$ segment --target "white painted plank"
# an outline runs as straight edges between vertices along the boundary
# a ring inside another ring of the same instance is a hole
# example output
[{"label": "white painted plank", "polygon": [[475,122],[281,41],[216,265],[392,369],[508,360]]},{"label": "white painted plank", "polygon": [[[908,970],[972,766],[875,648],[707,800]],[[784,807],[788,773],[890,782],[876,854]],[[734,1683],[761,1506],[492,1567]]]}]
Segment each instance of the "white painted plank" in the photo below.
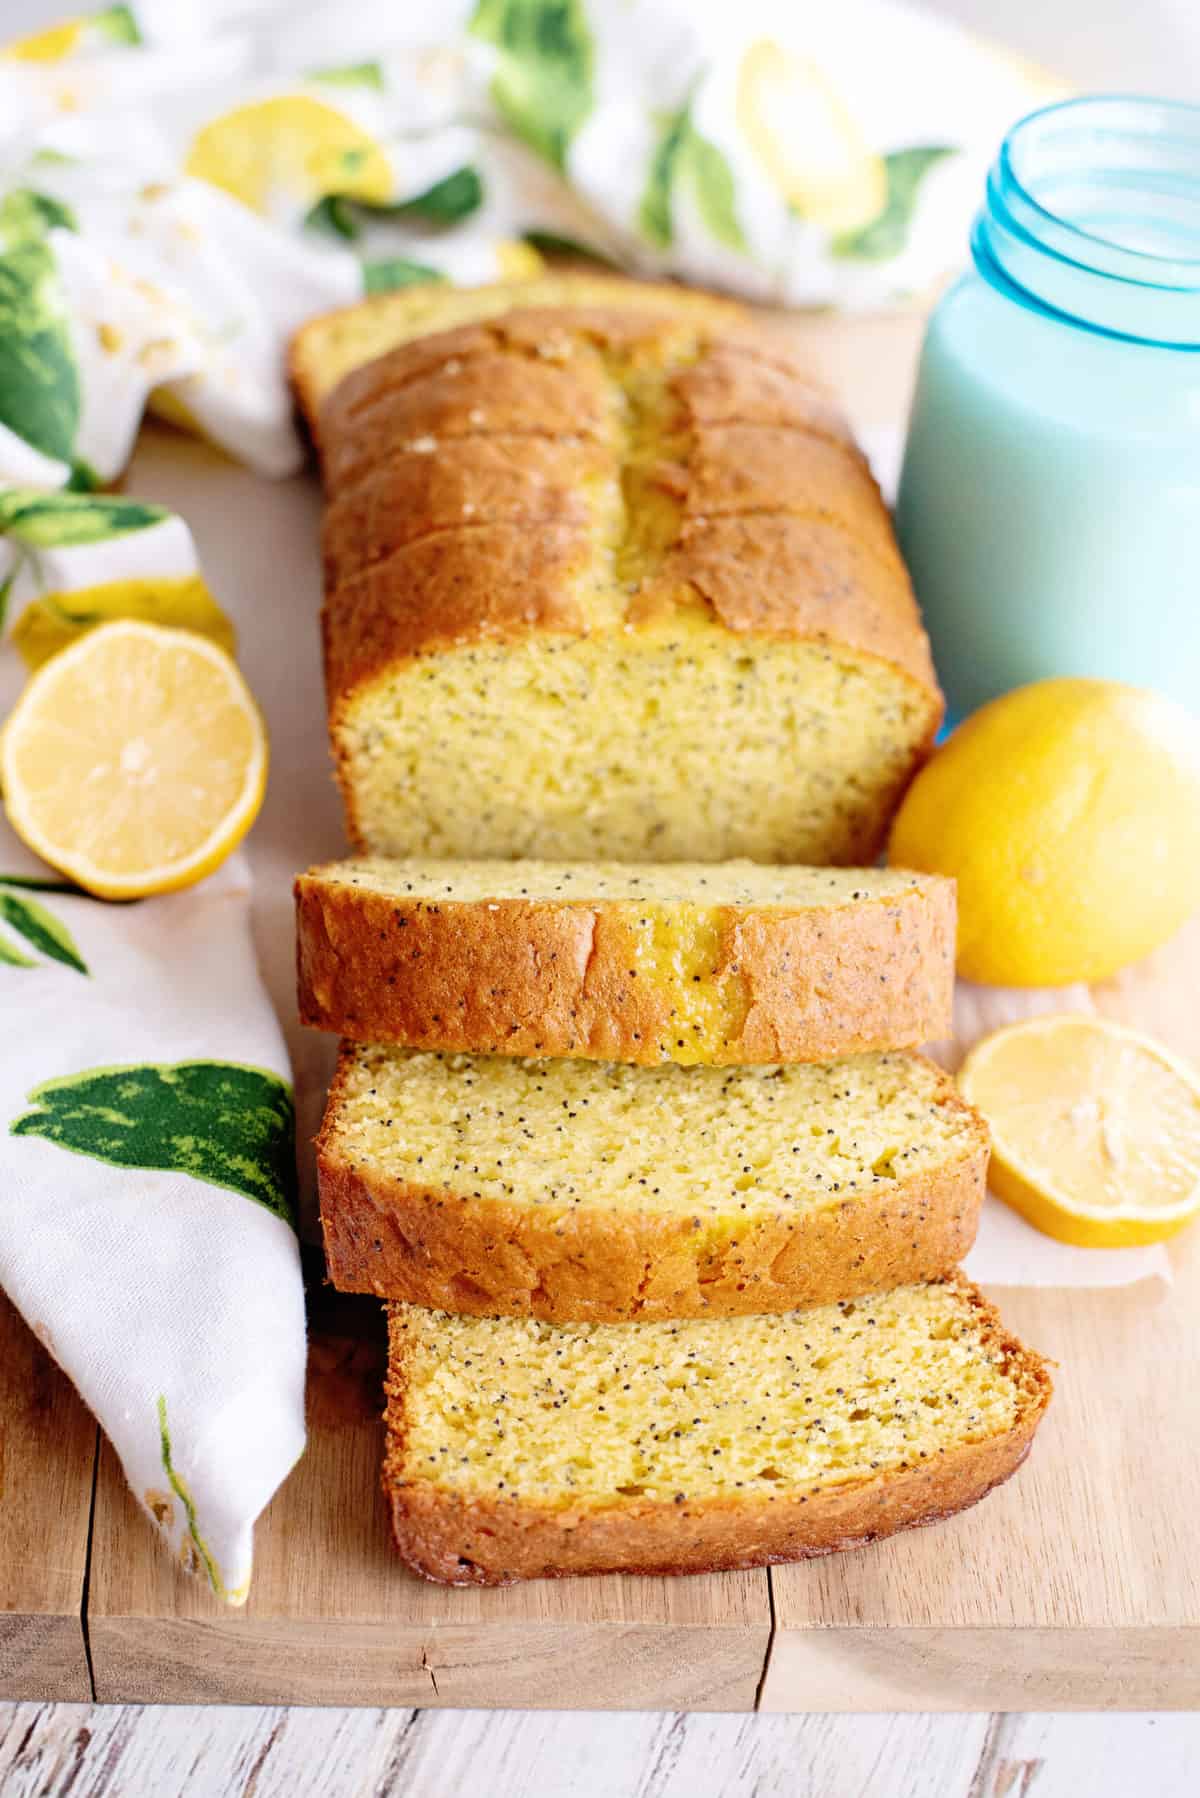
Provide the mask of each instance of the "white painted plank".
[{"label": "white painted plank", "polygon": [[23,1706],[0,1709],[0,1790],[9,1798],[122,1798],[340,1798],[341,1794],[371,1794],[381,1798],[453,1798],[476,1789],[501,1798],[739,1798],[967,1798],[987,1738],[988,1718],[786,1717],[636,1714],[402,1711],[152,1707]]},{"label": "white painted plank", "polygon": [[1070,1798],[1141,1798],[1194,1798],[1200,1790],[1200,1716],[1190,1713],[1078,1713],[1062,1715],[1013,1714],[996,1719],[983,1781],[971,1798]]},{"label": "white painted plank", "polygon": [[490,1798],[825,1798],[1076,1798],[1193,1797],[1200,1788],[1200,1716],[1182,1714],[890,1716],[748,1716],[289,1709],[0,1705],[0,1789],[7,1798],[317,1798],[452,1798],[479,1789]]}]

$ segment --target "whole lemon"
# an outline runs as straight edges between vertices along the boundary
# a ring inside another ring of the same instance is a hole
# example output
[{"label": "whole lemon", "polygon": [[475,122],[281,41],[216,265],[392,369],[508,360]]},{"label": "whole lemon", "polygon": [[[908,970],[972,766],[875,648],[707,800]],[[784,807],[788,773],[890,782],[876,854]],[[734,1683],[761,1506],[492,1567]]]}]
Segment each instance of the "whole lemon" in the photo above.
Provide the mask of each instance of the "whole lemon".
[{"label": "whole lemon", "polygon": [[1099,679],[1061,678],[1034,683],[993,700],[961,725],[917,776],[895,819],[889,846],[892,864],[954,876],[958,884],[958,969],[968,979],[1001,985],[1041,986],[1102,979],[1163,943],[1200,904],[1200,722],[1172,702],[1149,691]]}]

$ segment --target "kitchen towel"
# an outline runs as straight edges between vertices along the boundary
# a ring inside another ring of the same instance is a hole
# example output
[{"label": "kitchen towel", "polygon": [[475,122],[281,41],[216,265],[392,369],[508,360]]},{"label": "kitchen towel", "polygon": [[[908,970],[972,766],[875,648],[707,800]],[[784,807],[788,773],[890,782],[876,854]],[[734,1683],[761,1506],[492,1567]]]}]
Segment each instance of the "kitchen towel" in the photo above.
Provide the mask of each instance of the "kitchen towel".
[{"label": "kitchen towel", "polygon": [[[72,1379],[114,1444],[132,1489],[178,1559],[230,1603],[244,1601],[251,1576],[253,1522],[303,1449],[306,1317],[294,1212],[295,1165],[292,1080],[280,1027],[259,976],[250,929],[250,875],[242,854],[190,891],[118,905],[94,899],[56,877],[0,824],[0,1284]],[[14,697],[26,662],[37,663],[91,624],[139,608],[162,621],[205,628],[229,644],[232,630],[199,574],[192,537],[182,519],[167,509],[120,497],[0,489],[0,578],[10,632],[0,649],[2,698]]]},{"label": "kitchen towel", "polygon": [[141,0],[72,19],[7,46],[0,69],[0,481],[45,486],[107,484],[123,470],[146,404],[213,439],[259,471],[282,476],[301,461],[285,370],[285,342],[304,318],[379,291],[431,278],[471,283],[537,272],[546,246],[586,253],[643,275],[674,276],[778,304],[866,308],[925,293],[964,259],[968,223],[997,142],[1017,117],[1061,91],[1042,75],[899,0],[851,0],[804,8],[779,0],[446,0],[441,6],[380,7],[353,0]]},{"label": "kitchen towel", "polygon": [[192,891],[118,906],[92,899],[51,876],[0,822],[0,1180],[0,1284],[74,1382],[115,1446],[132,1490],[177,1558],[229,1603],[245,1601],[251,1574],[253,1521],[303,1450],[305,1318],[298,1246],[293,1224],[294,1150],[291,1082],[279,1027],[260,983],[248,926],[248,867],[240,855]]}]

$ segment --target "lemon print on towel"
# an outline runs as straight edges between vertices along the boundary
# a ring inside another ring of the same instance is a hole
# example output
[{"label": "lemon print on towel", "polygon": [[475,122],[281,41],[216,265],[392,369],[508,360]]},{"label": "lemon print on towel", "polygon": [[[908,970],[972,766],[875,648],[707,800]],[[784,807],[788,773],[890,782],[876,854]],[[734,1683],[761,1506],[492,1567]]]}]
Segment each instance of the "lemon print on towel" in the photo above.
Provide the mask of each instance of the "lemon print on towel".
[{"label": "lemon print on towel", "polygon": [[859,230],[885,210],[889,184],[884,159],[872,152],[851,115],[814,62],[794,54],[773,40],[760,38],[744,52],[737,80],[737,119],[744,138],[775,187],[802,218],[834,234]]},{"label": "lemon print on towel", "polygon": [[203,634],[232,655],[236,649],[234,628],[211,594],[197,567],[194,545],[183,521],[163,508],[118,496],[12,487],[0,490],[0,624],[9,611],[13,639],[28,668],[35,669],[90,629],[116,619],[129,618]]},{"label": "lemon print on towel", "polygon": [[128,5],[118,4],[89,15],[69,17],[41,31],[22,37],[7,45],[2,53],[5,57],[20,61],[47,64],[59,63],[83,52],[140,44],[142,40],[132,8]]},{"label": "lemon print on towel", "polygon": [[378,205],[387,204],[394,196],[395,180],[391,162],[372,134],[342,107],[307,93],[292,93],[254,101],[218,116],[196,134],[186,157],[185,173],[221,188],[258,213],[274,217],[301,217],[324,195],[334,194]]},{"label": "lemon print on towel", "polygon": [[16,1137],[39,1137],[73,1153],[123,1168],[172,1171],[248,1196],[290,1224],[294,1183],[294,1126],[291,1088],[281,1077],[265,1069],[224,1061],[194,1061],[95,1068],[39,1085],[27,1095],[31,1108],[13,1122],[9,1132]]}]

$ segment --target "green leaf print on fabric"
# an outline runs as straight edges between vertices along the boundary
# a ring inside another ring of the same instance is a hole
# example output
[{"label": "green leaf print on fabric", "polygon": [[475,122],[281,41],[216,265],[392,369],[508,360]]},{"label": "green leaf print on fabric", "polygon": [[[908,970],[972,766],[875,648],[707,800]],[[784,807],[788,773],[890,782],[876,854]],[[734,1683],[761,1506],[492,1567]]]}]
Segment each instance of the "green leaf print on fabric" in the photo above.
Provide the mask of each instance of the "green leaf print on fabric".
[{"label": "green leaf print on fabric", "polygon": [[4,630],[9,600],[18,575],[20,571],[23,558],[18,557],[14,562],[5,578],[0,583],[0,633]]},{"label": "green leaf print on fabric", "polygon": [[88,897],[86,890],[74,883],[58,878],[4,874],[0,874],[0,886],[40,892],[50,892],[79,897]]},{"label": "green leaf print on fabric", "polygon": [[167,1417],[166,1395],[159,1394],[157,1401],[157,1415],[159,1431],[161,1463],[168,1483],[182,1505],[187,1523],[189,1537],[199,1562],[204,1568],[214,1593],[224,1599],[227,1595],[214,1559],[199,1531],[195,1504],[188,1485],[174,1466]]},{"label": "green leaf print on fabric", "polygon": [[501,54],[491,91],[495,105],[516,135],[560,170],[564,169],[570,144],[593,107],[594,47],[583,0],[480,0],[469,25],[470,33],[494,45]]},{"label": "green leaf print on fabric", "polygon": [[684,165],[694,190],[701,215],[708,230],[717,241],[741,253],[747,253],[747,245],[736,213],[734,180],[725,157],[718,147],[698,134],[693,127],[689,130],[684,153]]},{"label": "green leaf print on fabric", "polygon": [[32,488],[0,488],[0,535],[9,536],[31,548],[57,548],[90,544],[151,527],[170,516],[165,508],[116,496],[67,491],[47,492]]},{"label": "green leaf print on fabric", "polygon": [[0,964],[8,966],[23,968],[31,968],[38,965],[34,959],[26,955],[0,936]]},{"label": "green leaf print on fabric", "polygon": [[358,63],[312,70],[309,78],[328,85],[363,86],[382,91],[385,85],[382,66],[376,61],[364,61]]},{"label": "green leaf print on fabric", "polygon": [[247,1196],[291,1224],[295,1181],[293,1101],[289,1084],[270,1071],[222,1060],[100,1068],[44,1083],[27,1096],[34,1108],[18,1117],[11,1126],[12,1136],[39,1136],[67,1150],[122,1167],[176,1171]]},{"label": "green leaf print on fabric", "polygon": [[44,905],[30,897],[2,889],[6,884],[0,876],[0,918],[44,956],[87,976],[89,971],[69,931]]},{"label": "green leaf print on fabric", "polygon": [[679,110],[660,116],[658,136],[638,214],[638,226],[643,237],[658,249],[668,249],[675,240],[671,196],[680,179],[689,180],[702,219],[712,237],[727,247],[747,254],[747,244],[736,214],[734,179],[722,151],[697,131],[691,120],[691,96]]},{"label": "green leaf print on fabric", "polygon": [[8,236],[5,219],[0,215],[0,422],[39,453],[58,461],[70,462],[81,413],[80,381],[70,347],[66,307],[52,251],[40,236],[15,242]]},{"label": "green leaf print on fabric", "polygon": [[482,180],[477,170],[472,165],[464,165],[420,194],[408,200],[382,210],[387,217],[416,219],[443,226],[452,225],[476,211],[482,203],[484,190]]},{"label": "green leaf print on fabric", "polygon": [[925,175],[937,162],[956,153],[954,146],[937,145],[910,148],[887,155],[884,159],[887,182],[887,197],[881,211],[870,223],[856,231],[836,237],[831,246],[834,256],[850,259],[884,261],[899,255],[907,243],[920,185]]},{"label": "green leaf print on fabric", "polygon": [[621,265],[611,256],[602,250],[579,239],[561,234],[533,229],[523,233],[523,240],[540,253],[550,256],[567,256],[592,262],[603,268],[620,272]]},{"label": "green leaf print on fabric", "polygon": [[91,23],[110,43],[133,46],[143,44],[143,39],[132,8],[126,4],[115,4],[91,16]]},{"label": "green leaf print on fabric", "polygon": [[363,268],[364,289],[369,296],[428,281],[444,282],[446,278],[439,270],[401,257],[390,257],[364,263]]},{"label": "green leaf print on fabric", "polygon": [[341,195],[325,195],[311,207],[304,220],[305,227],[322,231],[352,241],[360,235],[362,227],[351,202]]},{"label": "green leaf print on fabric", "polygon": [[656,248],[666,249],[673,243],[673,225],[670,196],[675,177],[677,163],[690,131],[690,99],[681,109],[659,117],[659,135],[651,161],[647,184],[639,207],[638,224],[642,235]]},{"label": "green leaf print on fabric", "polygon": [[46,231],[55,227],[78,231],[77,221],[69,207],[54,197],[30,188],[16,188],[9,191],[0,203],[0,232],[9,244],[43,236]]},{"label": "green leaf print on fabric", "polygon": [[72,459],[70,476],[66,484],[68,490],[80,492],[95,492],[104,487],[105,481],[98,471],[82,457],[77,456]]},{"label": "green leaf print on fabric", "polygon": [[306,216],[304,225],[333,234],[347,241],[356,240],[373,220],[408,219],[449,227],[476,211],[483,202],[483,183],[477,171],[469,165],[464,166],[412,199],[394,205],[374,206],[337,194],[327,195],[315,203]]}]

